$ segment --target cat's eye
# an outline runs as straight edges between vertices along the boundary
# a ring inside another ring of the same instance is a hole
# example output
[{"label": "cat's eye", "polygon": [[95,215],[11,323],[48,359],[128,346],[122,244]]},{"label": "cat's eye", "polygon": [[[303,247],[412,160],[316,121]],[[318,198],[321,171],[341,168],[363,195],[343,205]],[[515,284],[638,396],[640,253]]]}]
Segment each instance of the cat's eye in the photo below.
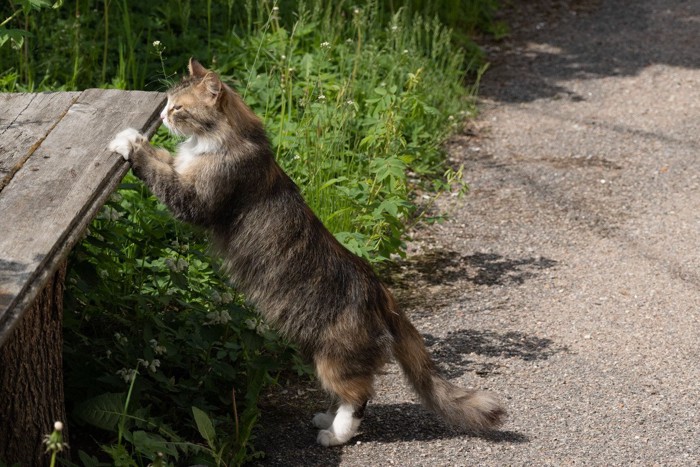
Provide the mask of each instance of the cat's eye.
[{"label": "cat's eye", "polygon": [[178,111],[182,109],[182,105],[176,105],[172,107],[173,112],[174,111]]}]

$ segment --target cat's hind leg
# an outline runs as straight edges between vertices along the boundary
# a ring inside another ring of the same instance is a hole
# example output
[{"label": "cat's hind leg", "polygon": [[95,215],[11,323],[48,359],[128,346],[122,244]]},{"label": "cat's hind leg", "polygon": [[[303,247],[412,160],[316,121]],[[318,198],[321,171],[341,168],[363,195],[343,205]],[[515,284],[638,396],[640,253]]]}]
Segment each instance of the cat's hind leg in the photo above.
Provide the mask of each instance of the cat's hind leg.
[{"label": "cat's hind leg", "polygon": [[330,428],[336,415],[339,405],[339,401],[334,398],[326,412],[320,412],[315,414],[312,420],[314,426],[320,429],[326,429]]},{"label": "cat's hind leg", "polygon": [[321,429],[317,437],[317,442],[324,446],[334,446],[343,444],[350,440],[358,431],[367,402],[373,394],[373,373],[370,369],[365,375],[352,374],[343,370],[342,362],[334,361],[327,358],[315,358],[316,368],[318,377],[324,388],[338,399],[339,404],[334,416],[332,411],[321,414],[317,414],[314,418],[314,424]]},{"label": "cat's hind leg", "polygon": [[347,442],[357,433],[364,414],[365,402],[362,406],[358,407],[350,403],[341,403],[331,425],[326,429],[321,429],[318,434],[317,438],[317,442],[325,447],[332,446],[341,445]]}]

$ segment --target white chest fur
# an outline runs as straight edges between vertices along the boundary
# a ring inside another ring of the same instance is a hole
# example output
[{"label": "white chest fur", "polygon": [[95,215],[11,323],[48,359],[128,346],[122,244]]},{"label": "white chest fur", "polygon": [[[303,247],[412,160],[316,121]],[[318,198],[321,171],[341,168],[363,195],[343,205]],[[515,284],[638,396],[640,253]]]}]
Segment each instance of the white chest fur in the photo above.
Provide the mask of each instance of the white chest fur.
[{"label": "white chest fur", "polygon": [[175,170],[179,173],[185,172],[194,162],[205,154],[215,152],[219,146],[215,142],[204,138],[200,138],[193,136],[179,145],[177,150],[175,162]]}]

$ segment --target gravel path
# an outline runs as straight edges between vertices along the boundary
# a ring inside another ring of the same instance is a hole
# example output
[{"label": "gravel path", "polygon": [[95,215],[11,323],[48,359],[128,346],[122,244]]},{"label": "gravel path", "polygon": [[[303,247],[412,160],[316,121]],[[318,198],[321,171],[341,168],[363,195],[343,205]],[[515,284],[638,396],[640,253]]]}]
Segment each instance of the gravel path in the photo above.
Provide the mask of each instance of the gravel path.
[{"label": "gravel path", "polygon": [[511,414],[502,431],[483,437],[455,434],[419,406],[394,364],[377,382],[377,397],[370,403],[362,430],[351,445],[332,449],[317,447],[310,418],[324,403],[314,385],[291,388],[271,396],[264,406],[264,431],[257,442],[268,454],[262,465],[380,466],[527,465],[700,465],[700,35],[700,3],[696,0],[535,1],[510,13],[516,29],[508,41],[488,50],[494,64],[482,82],[482,114],[465,134],[454,139],[449,150],[454,163],[463,164],[472,191],[464,199],[446,198],[440,204],[452,217],[443,224],[423,228],[415,233],[410,256],[393,275],[393,287],[445,373],[461,385],[493,390],[502,396]]}]

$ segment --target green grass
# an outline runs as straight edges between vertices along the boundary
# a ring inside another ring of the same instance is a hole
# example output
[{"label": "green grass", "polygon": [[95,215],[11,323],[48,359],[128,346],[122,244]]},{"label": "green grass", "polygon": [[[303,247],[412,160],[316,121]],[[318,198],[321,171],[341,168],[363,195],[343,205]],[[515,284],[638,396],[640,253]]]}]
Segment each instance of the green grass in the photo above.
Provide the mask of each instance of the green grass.
[{"label": "green grass", "polygon": [[[183,71],[190,56],[195,56],[234,85],[264,122],[280,163],[299,185],[310,205],[334,234],[354,252],[377,264],[403,252],[406,228],[420,219],[413,189],[418,186],[431,195],[450,187],[458,175],[445,169],[440,143],[473,111],[472,96],[478,83],[464,83],[467,69],[478,73],[479,56],[468,38],[478,30],[497,33],[500,26],[492,22],[495,0],[442,0],[434,2],[337,2],[169,0],[153,3],[122,0],[68,0],[55,4],[42,0],[24,0],[0,5],[0,91],[72,90],[93,87],[163,90]],[[90,227],[88,236],[71,254],[65,305],[65,382],[73,460],[80,465],[236,465],[255,458],[254,429],[258,416],[256,401],[265,387],[292,374],[309,374],[293,349],[267,328],[220,273],[216,261],[209,258],[205,233],[176,222],[136,178],[130,174]],[[161,128],[154,141],[172,148],[174,141]],[[457,38],[443,25],[447,23],[461,29]]]}]

